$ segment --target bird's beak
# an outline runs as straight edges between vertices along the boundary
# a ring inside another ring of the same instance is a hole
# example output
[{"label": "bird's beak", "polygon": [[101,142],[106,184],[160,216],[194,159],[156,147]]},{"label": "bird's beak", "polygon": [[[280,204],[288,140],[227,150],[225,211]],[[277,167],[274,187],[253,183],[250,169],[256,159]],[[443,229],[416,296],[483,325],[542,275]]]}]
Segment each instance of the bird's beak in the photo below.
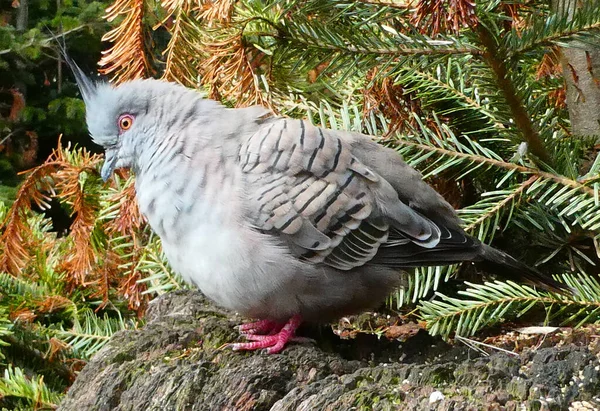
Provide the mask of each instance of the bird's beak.
[{"label": "bird's beak", "polygon": [[101,172],[101,177],[105,183],[110,177],[113,173],[115,169],[118,158],[118,147],[109,147],[105,149],[105,161],[102,167]]}]

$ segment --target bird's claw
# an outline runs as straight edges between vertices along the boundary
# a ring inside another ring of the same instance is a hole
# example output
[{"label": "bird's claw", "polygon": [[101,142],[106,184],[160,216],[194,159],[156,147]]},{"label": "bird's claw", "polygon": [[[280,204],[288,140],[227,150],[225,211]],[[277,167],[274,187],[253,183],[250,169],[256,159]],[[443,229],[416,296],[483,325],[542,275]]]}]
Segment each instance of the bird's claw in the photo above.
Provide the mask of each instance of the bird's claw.
[{"label": "bird's claw", "polygon": [[[238,328],[244,337],[251,342],[238,343],[234,343],[227,345],[235,351],[246,350],[251,350],[266,349],[269,354],[280,353],[288,342],[306,342],[311,339],[296,336],[295,332],[302,320],[299,316],[293,316],[285,325],[267,320],[260,321],[256,323],[244,324]],[[257,334],[258,330],[267,332],[270,334]]]},{"label": "bird's claw", "polygon": [[249,335],[260,334],[265,335],[272,334],[279,331],[283,328],[284,324],[269,320],[263,320],[255,322],[247,323],[239,325],[237,328],[240,333],[244,335]]}]

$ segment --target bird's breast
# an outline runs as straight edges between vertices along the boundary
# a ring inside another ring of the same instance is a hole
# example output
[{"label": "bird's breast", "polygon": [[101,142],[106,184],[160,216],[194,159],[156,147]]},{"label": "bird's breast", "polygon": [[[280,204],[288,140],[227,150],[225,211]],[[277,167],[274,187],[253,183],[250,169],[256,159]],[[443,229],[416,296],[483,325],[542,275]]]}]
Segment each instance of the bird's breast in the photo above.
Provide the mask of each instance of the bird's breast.
[{"label": "bird's breast", "polygon": [[221,224],[209,221],[194,225],[177,243],[163,241],[163,249],[172,268],[188,282],[196,286],[207,296],[225,308],[248,315],[263,310],[262,306],[281,286],[291,273],[285,263],[289,257],[283,249],[275,247],[261,235],[244,226]]},{"label": "bird's breast", "polygon": [[244,204],[239,195],[243,190],[235,185],[236,179],[217,178],[219,185],[208,182],[204,183],[200,177],[188,177],[184,186],[165,179],[155,178],[151,180],[143,179],[136,181],[136,190],[140,210],[146,217],[153,230],[161,239],[164,252],[171,267],[188,282],[196,286],[207,296],[226,308],[243,313],[253,312],[286,278],[289,254],[286,250],[273,242],[271,238],[254,230],[244,219]]},{"label": "bird's breast", "polygon": [[238,170],[233,165],[221,160],[216,154],[214,161],[206,163],[199,161],[199,156],[176,158],[179,165],[174,172],[166,172],[159,167],[150,168],[145,174],[136,176],[136,193],[141,213],[145,215],[154,231],[165,241],[174,244],[182,240],[190,230],[197,230],[197,227],[204,227],[203,231],[212,230],[214,225],[218,227],[238,220],[240,215],[240,179]]}]

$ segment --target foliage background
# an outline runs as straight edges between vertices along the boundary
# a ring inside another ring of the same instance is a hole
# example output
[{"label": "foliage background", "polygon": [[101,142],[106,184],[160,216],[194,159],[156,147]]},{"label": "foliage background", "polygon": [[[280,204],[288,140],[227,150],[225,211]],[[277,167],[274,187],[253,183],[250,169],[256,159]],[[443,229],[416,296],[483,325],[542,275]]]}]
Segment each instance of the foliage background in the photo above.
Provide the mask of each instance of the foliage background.
[{"label": "foliage background", "polygon": [[[130,176],[122,172],[110,185],[103,185],[97,172],[102,160],[88,144],[83,121],[84,109],[73,83],[63,69],[48,28],[64,39],[73,58],[91,72],[99,59],[102,73],[116,83],[150,75],[194,87],[232,107],[262,104],[281,114],[308,118],[327,127],[362,131],[397,149],[409,163],[421,170],[430,183],[461,211],[467,231],[571,285],[578,292],[567,297],[500,280],[469,265],[416,270],[388,301],[393,323],[415,318],[433,334],[467,336],[504,321],[573,325],[600,321],[600,197],[599,130],[575,136],[571,119],[574,111],[594,110],[584,105],[600,87],[582,87],[586,78],[597,79],[600,6],[595,0],[578,7],[576,2],[432,0],[398,1],[240,1],[144,0],[29,2],[21,0],[3,8],[0,34],[2,187],[0,254],[0,335],[4,377],[0,382],[1,405],[8,409],[54,408],[82,365],[117,330],[138,326],[150,297],[184,285],[169,271],[156,238],[138,214]],[[48,159],[19,178],[15,172],[38,164],[49,155]],[[26,4],[29,13],[26,26],[18,19]],[[571,49],[583,55],[583,66],[570,56]],[[106,41],[102,58],[100,36]],[[598,109],[586,115],[598,117]]]}]

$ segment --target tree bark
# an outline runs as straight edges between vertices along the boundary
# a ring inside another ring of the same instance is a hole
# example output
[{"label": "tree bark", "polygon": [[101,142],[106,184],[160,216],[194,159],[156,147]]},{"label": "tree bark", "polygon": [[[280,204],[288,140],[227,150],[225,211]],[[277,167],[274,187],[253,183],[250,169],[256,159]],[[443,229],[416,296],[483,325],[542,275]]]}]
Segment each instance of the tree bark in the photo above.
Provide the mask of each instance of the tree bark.
[{"label": "tree bark", "polygon": [[28,0],[20,0],[19,5],[17,11],[16,20],[16,24],[15,26],[17,31],[22,32],[26,31],[28,26]]},{"label": "tree bark", "polygon": [[[28,0],[20,0],[16,16],[16,22],[15,27],[18,32],[24,32],[28,29],[29,15],[29,5]],[[27,97],[27,85],[22,81],[17,81],[14,85],[15,88],[21,92],[21,93],[25,100]],[[18,70],[24,70],[25,66],[24,62],[19,58],[15,60],[15,64]]]},{"label": "tree bark", "polygon": [[281,354],[265,355],[259,352],[234,352],[222,346],[239,338],[234,328],[242,319],[214,306],[197,292],[177,291],[161,296],[152,302],[147,314],[148,324],[141,329],[118,333],[83,369],[58,409],[63,411],[112,410],[269,410],[273,411],[346,410],[505,410],[532,409],[558,410],[575,409],[582,404],[600,408],[596,397],[600,389],[600,345],[596,339],[587,337],[578,345],[565,343],[563,335],[562,346],[551,336],[546,336],[536,348],[517,356],[510,356],[500,352],[485,357],[463,345],[452,346],[421,331],[403,343],[363,334],[352,340],[341,340],[328,329],[300,331],[316,339],[318,344],[290,345]]},{"label": "tree bark", "polygon": [[[597,136],[600,142],[600,49],[579,41],[572,41],[569,47],[561,47],[561,63],[566,85],[567,101],[573,134],[579,136]],[[555,11],[559,16],[572,19],[575,12],[582,4],[581,0],[553,0],[552,4]]]}]

